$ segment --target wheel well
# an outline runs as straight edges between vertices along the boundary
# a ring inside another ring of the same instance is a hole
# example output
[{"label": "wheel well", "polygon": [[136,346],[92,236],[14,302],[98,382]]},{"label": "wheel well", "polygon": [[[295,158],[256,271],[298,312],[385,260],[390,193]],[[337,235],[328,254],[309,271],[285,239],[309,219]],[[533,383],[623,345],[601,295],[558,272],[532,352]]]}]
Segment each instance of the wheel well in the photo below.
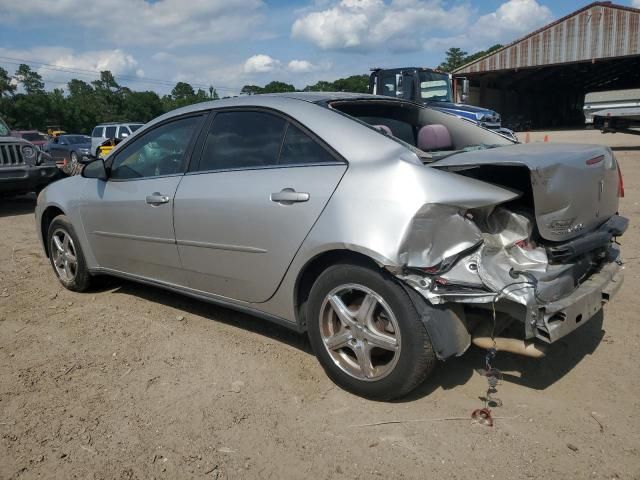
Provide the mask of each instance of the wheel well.
[{"label": "wheel well", "polygon": [[295,297],[295,306],[299,328],[303,331],[306,331],[305,307],[312,287],[318,277],[324,271],[329,267],[341,263],[346,263],[360,265],[372,268],[379,268],[379,265],[371,258],[363,254],[349,250],[332,250],[323,253],[315,257],[306,264],[299,275],[296,284],[294,292]]},{"label": "wheel well", "polygon": [[47,258],[49,255],[47,236],[49,227],[54,218],[65,213],[62,210],[56,207],[51,206],[46,209],[43,213],[41,223],[41,229],[44,247]]}]

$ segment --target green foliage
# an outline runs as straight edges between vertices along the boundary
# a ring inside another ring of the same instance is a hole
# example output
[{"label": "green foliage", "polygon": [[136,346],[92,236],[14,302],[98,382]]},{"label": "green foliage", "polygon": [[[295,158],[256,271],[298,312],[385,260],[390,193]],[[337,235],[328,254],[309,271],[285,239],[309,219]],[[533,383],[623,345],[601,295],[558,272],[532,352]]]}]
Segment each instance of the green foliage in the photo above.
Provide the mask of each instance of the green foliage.
[{"label": "green foliage", "polygon": [[[110,71],[102,71],[99,78],[90,82],[74,79],[68,82],[66,92],[60,88],[47,92],[41,76],[27,65],[20,65],[13,76],[18,83],[19,87],[12,83],[12,76],[0,67],[0,114],[12,129],[31,129],[44,130],[47,125],[58,125],[67,132],[80,133],[89,133],[97,123],[116,121],[146,122],[168,111],[195,103],[220,99],[219,94],[212,85],[207,90],[195,89],[188,83],[178,81],[170,93],[161,97],[153,91],[134,91],[120,85]],[[333,81],[320,81],[303,89],[305,91],[341,91],[366,93],[368,89],[368,75],[354,75]],[[244,95],[290,92],[297,91],[293,85],[280,81],[271,81],[263,87],[255,85],[245,85],[240,92]]]},{"label": "green foliage", "polygon": [[486,50],[477,52],[471,55],[457,47],[449,48],[445,53],[445,61],[440,64],[437,68],[442,71],[450,73],[454,70],[466,64],[476,60],[503,47],[501,44],[496,44]]},{"label": "green foliage", "polygon": [[0,114],[13,129],[31,129],[44,130],[47,125],[60,125],[64,131],[76,133],[89,133],[97,123],[116,121],[127,121],[146,122],[170,110],[195,103],[218,99],[219,95],[212,85],[208,92],[201,89],[194,91],[192,86],[184,82],[178,82],[170,94],[161,98],[154,91],[134,91],[118,84],[112,73],[108,71],[101,72],[99,79],[89,82],[73,79],[67,83],[67,94],[60,88],[49,92],[45,91],[42,77],[27,65],[20,65],[16,71],[14,77],[21,88],[17,89],[11,82],[11,77],[7,71],[0,67]]}]

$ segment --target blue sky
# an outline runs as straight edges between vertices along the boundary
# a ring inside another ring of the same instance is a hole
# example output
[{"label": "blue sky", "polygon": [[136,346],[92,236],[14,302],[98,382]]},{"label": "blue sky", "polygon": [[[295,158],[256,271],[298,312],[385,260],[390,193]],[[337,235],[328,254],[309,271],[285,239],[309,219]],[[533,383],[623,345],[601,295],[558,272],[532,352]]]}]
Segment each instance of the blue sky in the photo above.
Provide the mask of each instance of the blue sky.
[{"label": "blue sky", "polygon": [[[271,80],[282,80],[301,88],[308,84],[366,72],[373,66],[392,67],[414,65],[434,67],[442,61],[447,48],[457,46],[471,53],[497,43],[507,43],[588,3],[572,0],[292,0],[104,0],[97,2],[82,0],[0,0],[0,66],[13,73],[19,62],[30,63],[44,78],[48,89],[62,87],[70,78],[95,79],[97,70],[110,69],[120,83],[139,90],[147,89],[166,94],[177,80],[204,87],[214,85],[222,95],[236,94],[244,84],[263,84]],[[640,6],[640,0],[621,0],[620,4]]]}]

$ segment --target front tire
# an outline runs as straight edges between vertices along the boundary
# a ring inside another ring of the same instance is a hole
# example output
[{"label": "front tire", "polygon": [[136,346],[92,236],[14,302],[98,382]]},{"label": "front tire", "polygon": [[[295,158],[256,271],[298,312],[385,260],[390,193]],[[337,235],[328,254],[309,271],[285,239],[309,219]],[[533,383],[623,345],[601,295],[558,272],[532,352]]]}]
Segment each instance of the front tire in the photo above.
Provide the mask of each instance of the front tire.
[{"label": "front tire", "polygon": [[79,240],[71,223],[65,215],[58,215],[51,223],[48,230],[47,238],[49,249],[49,256],[51,264],[56,275],[65,288],[78,292],[86,291],[90,287],[91,281],[91,277],[88,271],[86,263]]},{"label": "front tire", "polygon": [[328,268],[319,277],[311,289],[307,312],[308,335],[315,354],[329,377],[342,388],[360,396],[377,400],[389,400],[406,395],[424,380],[436,365],[436,358],[426,330],[406,292],[388,274],[362,266],[350,264],[340,264]]}]

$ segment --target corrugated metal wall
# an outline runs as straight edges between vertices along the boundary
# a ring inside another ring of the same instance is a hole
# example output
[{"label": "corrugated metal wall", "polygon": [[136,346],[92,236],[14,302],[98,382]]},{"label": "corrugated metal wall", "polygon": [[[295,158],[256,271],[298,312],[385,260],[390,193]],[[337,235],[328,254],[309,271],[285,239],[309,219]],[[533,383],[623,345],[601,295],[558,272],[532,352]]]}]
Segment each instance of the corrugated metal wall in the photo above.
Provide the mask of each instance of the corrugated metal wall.
[{"label": "corrugated metal wall", "polygon": [[455,74],[492,71],[549,65],[632,55],[640,55],[640,10],[610,5],[596,3],[556,22],[490,55],[456,70]]}]

